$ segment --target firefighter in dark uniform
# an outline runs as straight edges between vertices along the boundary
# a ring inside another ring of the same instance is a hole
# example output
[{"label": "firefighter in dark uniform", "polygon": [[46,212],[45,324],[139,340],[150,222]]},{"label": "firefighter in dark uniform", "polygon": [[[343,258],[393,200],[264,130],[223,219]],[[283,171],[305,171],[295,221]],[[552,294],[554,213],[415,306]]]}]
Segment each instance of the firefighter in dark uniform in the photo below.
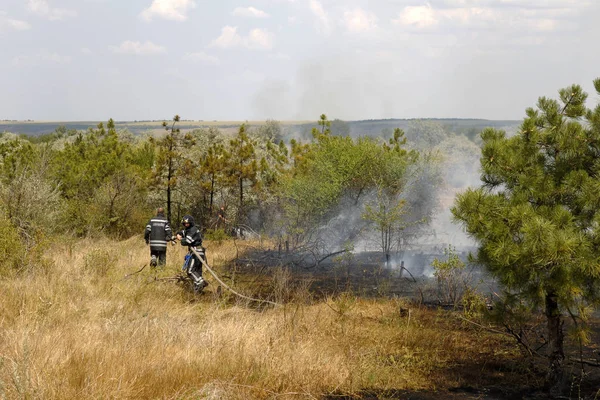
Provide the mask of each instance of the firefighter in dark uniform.
[{"label": "firefighter in dark uniform", "polygon": [[184,269],[193,282],[195,292],[200,292],[209,284],[202,278],[202,263],[198,257],[192,252],[192,248],[206,261],[204,249],[202,246],[202,236],[200,231],[197,226],[195,226],[193,217],[189,216],[184,216],[182,220],[183,230],[177,233],[177,239],[180,240],[182,246],[188,246],[188,253],[185,258]]},{"label": "firefighter in dark uniform", "polygon": [[146,244],[150,246],[151,259],[150,264],[153,267],[166,265],[166,258],[167,244],[172,238],[172,231],[168,221],[164,214],[164,210],[162,207],[157,209],[157,216],[151,219],[146,226],[144,236]]}]

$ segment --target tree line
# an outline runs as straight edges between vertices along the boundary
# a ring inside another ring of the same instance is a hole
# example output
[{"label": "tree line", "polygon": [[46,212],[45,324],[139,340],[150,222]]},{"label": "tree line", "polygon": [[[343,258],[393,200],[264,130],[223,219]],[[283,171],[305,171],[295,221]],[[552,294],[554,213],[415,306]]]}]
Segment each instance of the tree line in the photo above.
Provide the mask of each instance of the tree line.
[{"label": "tree line", "polygon": [[[29,238],[32,245],[56,233],[81,237],[104,235],[119,240],[141,232],[145,223],[158,206],[166,207],[168,219],[176,226],[183,215],[193,215],[208,234],[241,226],[250,231],[268,235],[293,250],[324,254],[344,248],[359,236],[369,237],[389,255],[395,245],[425,229],[437,206],[436,189],[442,185],[441,163],[434,152],[408,145],[403,130],[397,129],[378,138],[333,134],[327,116],[321,115],[311,132],[310,140],[292,139],[284,142],[281,124],[272,120],[255,128],[242,123],[235,133],[225,133],[214,127],[183,132],[179,127],[180,116],[163,123],[163,135],[134,135],[126,130],[117,130],[113,119],[85,131],[69,130],[61,126],[48,136],[30,137],[5,134],[0,138],[0,202],[5,220],[17,230],[16,236]],[[229,226],[216,225],[216,213],[220,206],[225,206]],[[377,237],[382,231],[385,239]]]}]

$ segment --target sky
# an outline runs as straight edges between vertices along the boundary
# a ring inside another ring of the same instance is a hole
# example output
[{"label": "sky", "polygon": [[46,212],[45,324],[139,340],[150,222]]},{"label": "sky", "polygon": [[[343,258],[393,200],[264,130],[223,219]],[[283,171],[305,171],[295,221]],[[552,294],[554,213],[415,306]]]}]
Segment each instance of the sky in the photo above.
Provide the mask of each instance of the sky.
[{"label": "sky", "polygon": [[535,106],[538,96],[557,97],[557,90],[577,82],[590,94],[590,106],[599,102],[591,81],[600,76],[600,0],[141,0],[0,0],[0,120],[91,121],[114,119],[120,121],[169,119],[176,114],[191,120],[315,120],[324,112],[330,119],[445,118],[523,119],[527,107]]}]

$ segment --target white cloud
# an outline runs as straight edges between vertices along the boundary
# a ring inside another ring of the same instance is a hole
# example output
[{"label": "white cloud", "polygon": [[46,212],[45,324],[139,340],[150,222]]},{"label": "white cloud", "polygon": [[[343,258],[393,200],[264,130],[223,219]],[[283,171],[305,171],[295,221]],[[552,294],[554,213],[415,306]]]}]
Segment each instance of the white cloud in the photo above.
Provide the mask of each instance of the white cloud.
[{"label": "white cloud", "polygon": [[317,27],[319,31],[325,34],[330,34],[332,30],[331,23],[328,15],[321,3],[317,0],[310,0],[309,7],[311,11],[317,19]]},{"label": "white cloud", "polygon": [[592,0],[501,0],[500,3],[504,5],[509,5],[517,7],[532,8],[559,8],[561,7],[566,8],[583,6],[584,7],[592,4]]},{"label": "white cloud", "polygon": [[45,50],[33,55],[23,55],[12,58],[12,64],[15,66],[31,66],[43,64],[67,64],[71,62],[71,56],[62,56],[55,52],[50,52]]},{"label": "white cloud", "polygon": [[218,57],[201,52],[195,52],[193,53],[187,53],[183,56],[183,60],[188,61],[195,62],[207,65],[219,65],[220,61]]},{"label": "white cloud", "polygon": [[140,14],[143,19],[150,21],[155,17],[177,21],[182,21],[186,20],[188,11],[196,7],[194,0],[153,0],[152,4]]},{"label": "white cloud", "polygon": [[226,26],[222,28],[221,35],[216,39],[212,41],[211,46],[215,47],[224,48],[229,48],[237,46],[242,42],[242,38],[237,32],[237,27]]},{"label": "white cloud", "polygon": [[154,55],[159,54],[166,53],[166,48],[162,46],[153,43],[149,41],[142,43],[138,41],[132,41],[128,40],[123,42],[118,46],[112,46],[110,47],[113,52],[123,54],[148,55]]},{"label": "white cloud", "polygon": [[349,32],[360,33],[369,31],[377,27],[377,17],[372,13],[364,10],[360,8],[356,8],[352,10],[345,11],[343,15],[343,23],[346,28]]},{"label": "white cloud", "polygon": [[534,1],[510,0],[501,0],[501,4],[488,1],[466,0],[447,1],[445,8],[434,8],[428,3],[422,6],[406,6],[392,23],[421,29],[430,29],[435,27],[452,26],[472,29],[477,28],[488,30],[493,29],[501,31],[549,32],[559,30],[571,29],[573,25],[568,20],[583,12],[586,2],[581,2],[579,10],[575,7],[568,9],[563,8],[573,0],[538,2]]},{"label": "white cloud", "polygon": [[13,30],[22,31],[27,30],[31,28],[31,26],[28,22],[20,20],[13,19],[8,17],[5,12],[0,11],[0,32],[4,30]]},{"label": "white cloud", "polygon": [[274,35],[268,31],[264,29],[257,29],[250,30],[249,36],[244,40],[246,47],[251,49],[268,50],[273,48],[274,39]]},{"label": "white cloud", "polygon": [[235,16],[243,17],[258,18],[265,18],[269,17],[269,14],[261,10],[257,9],[253,7],[236,7],[232,13]]},{"label": "white cloud", "polygon": [[251,49],[260,50],[268,50],[273,48],[274,42],[274,35],[270,32],[264,29],[257,28],[250,31],[248,35],[243,37],[237,33],[237,27],[227,26],[222,28],[221,35],[211,43],[210,47],[231,48],[241,46]]},{"label": "white cloud", "polygon": [[410,25],[422,28],[429,27],[438,24],[439,21],[433,8],[428,4],[421,6],[406,6],[396,19],[392,20],[393,23],[404,25]]},{"label": "white cloud", "polygon": [[81,53],[85,55],[92,55],[93,53],[89,48],[85,47],[83,48],[81,48]]},{"label": "white cloud", "polygon": [[68,18],[76,17],[78,13],[74,10],[51,7],[47,0],[28,0],[28,9],[32,12],[50,20],[62,20]]}]

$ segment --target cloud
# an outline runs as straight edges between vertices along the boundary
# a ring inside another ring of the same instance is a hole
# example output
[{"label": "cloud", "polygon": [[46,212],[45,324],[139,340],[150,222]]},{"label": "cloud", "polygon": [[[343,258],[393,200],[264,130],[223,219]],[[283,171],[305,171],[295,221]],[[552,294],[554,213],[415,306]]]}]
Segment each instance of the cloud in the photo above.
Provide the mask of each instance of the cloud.
[{"label": "cloud", "polygon": [[193,53],[187,53],[183,56],[183,60],[188,61],[195,62],[207,65],[219,65],[220,61],[218,57],[201,52],[195,52]]},{"label": "cloud", "polygon": [[248,35],[243,37],[237,33],[237,27],[227,26],[222,28],[221,34],[217,39],[213,40],[210,46],[226,49],[240,46],[255,50],[269,50],[273,48],[274,42],[274,35],[270,32],[264,29],[257,28],[250,31]]},{"label": "cloud", "polygon": [[371,30],[377,27],[377,17],[372,13],[364,10],[360,8],[355,8],[355,9],[344,12],[343,17],[343,23],[346,28],[349,32],[358,33],[366,32]]},{"label": "cloud", "polygon": [[59,8],[55,8],[50,6],[47,0],[28,0],[27,6],[30,11],[45,18],[49,20],[62,20],[68,18],[76,17],[78,13],[74,10]]},{"label": "cloud", "polygon": [[397,19],[392,20],[392,23],[404,25],[412,25],[420,28],[424,28],[436,25],[440,22],[439,21],[433,8],[428,4],[421,6],[407,6],[399,15]]},{"label": "cloud", "polygon": [[110,47],[113,52],[123,54],[146,55],[154,55],[166,53],[166,48],[162,46],[153,43],[149,41],[142,43],[138,41],[132,41],[128,40],[123,42],[118,46],[112,46]]},{"label": "cloud", "polygon": [[141,13],[140,16],[147,21],[151,21],[155,17],[177,21],[184,21],[188,19],[187,12],[197,6],[193,0],[153,0],[152,4]]},{"label": "cloud", "polygon": [[517,7],[530,8],[567,8],[583,6],[587,6],[591,5],[592,1],[590,0],[502,0],[499,2],[503,5],[509,5]]},{"label": "cloud", "polygon": [[67,64],[71,62],[71,57],[61,55],[55,52],[50,52],[45,50],[33,55],[25,55],[17,56],[12,59],[12,64],[19,67],[26,66],[31,66],[43,64]]},{"label": "cloud", "polygon": [[467,29],[475,29],[518,32],[549,32],[574,28],[574,24],[569,22],[592,3],[583,1],[576,4],[571,0],[540,1],[532,0],[502,0],[498,3],[485,0],[446,0],[439,8],[433,7],[430,3],[420,6],[406,6],[391,23],[398,25],[415,28],[420,30],[447,27],[451,27]]},{"label": "cloud", "polygon": [[321,3],[317,0],[310,0],[309,5],[310,10],[317,19],[317,29],[322,33],[327,35],[332,32],[332,28],[330,20],[328,15]]},{"label": "cloud", "polygon": [[242,38],[237,32],[237,27],[226,26],[221,29],[221,35],[216,39],[212,41],[211,46],[215,47],[224,48],[229,48],[238,46],[242,42]]},{"label": "cloud", "polygon": [[8,17],[5,12],[0,11],[0,32],[4,30],[11,30],[22,31],[27,30],[31,28],[31,26],[28,22],[20,20],[13,19]]},{"label": "cloud", "polygon": [[261,10],[257,9],[253,7],[236,7],[233,11],[232,13],[234,16],[254,18],[265,18],[269,17],[269,14]]},{"label": "cloud", "polygon": [[273,34],[264,29],[257,28],[252,30],[251,30],[248,36],[244,41],[246,47],[250,49],[268,50],[273,48],[274,38]]},{"label": "cloud", "polygon": [[83,48],[81,48],[81,53],[85,55],[92,55],[93,53],[89,48],[85,47]]}]

